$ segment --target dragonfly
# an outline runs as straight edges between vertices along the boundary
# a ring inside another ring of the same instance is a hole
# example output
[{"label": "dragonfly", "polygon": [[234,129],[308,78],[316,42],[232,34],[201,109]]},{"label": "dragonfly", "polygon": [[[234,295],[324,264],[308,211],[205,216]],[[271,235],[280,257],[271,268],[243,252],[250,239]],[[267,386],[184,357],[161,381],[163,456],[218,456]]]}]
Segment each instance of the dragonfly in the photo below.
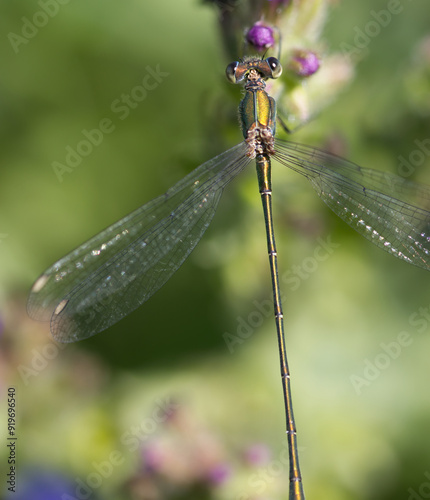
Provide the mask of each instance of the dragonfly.
[{"label": "dragonfly", "polygon": [[408,181],[395,175],[361,167],[347,160],[313,147],[275,138],[277,117],[275,100],[265,90],[267,80],[278,78],[283,70],[276,57],[261,58],[252,56],[229,64],[225,72],[230,82],[244,85],[244,96],[239,105],[239,112],[244,141],[199,166],[162,195],[145,204],[98,234],[49,267],[34,283],[28,298],[28,312],[34,319],[49,321],[52,336],[59,342],[75,342],[89,337],[108,328],[130,313],[147,300],[168,281],[198,243],[212,220],[225,187],[249,165],[255,162],[264,215],[273,292],[274,313],[278,340],[289,452],[289,500],[301,500],[305,498],[300,467],[285,338],[271,200],[272,194],[271,166],[273,160],[304,176],[332,211],[375,245],[396,257],[426,270],[430,270],[430,187]]}]

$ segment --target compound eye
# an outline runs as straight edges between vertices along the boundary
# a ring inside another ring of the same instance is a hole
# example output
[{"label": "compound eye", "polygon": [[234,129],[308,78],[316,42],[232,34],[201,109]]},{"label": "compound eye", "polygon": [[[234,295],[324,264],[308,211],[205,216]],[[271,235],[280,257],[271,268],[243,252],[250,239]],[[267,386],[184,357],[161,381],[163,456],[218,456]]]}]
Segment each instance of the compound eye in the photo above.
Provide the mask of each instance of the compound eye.
[{"label": "compound eye", "polygon": [[232,83],[238,83],[236,76],[236,70],[239,64],[238,62],[233,62],[228,65],[226,69],[226,76],[228,80]]},{"label": "compound eye", "polygon": [[270,68],[272,73],[271,78],[278,78],[282,73],[282,67],[279,61],[274,57],[270,57],[266,59],[266,61]]}]

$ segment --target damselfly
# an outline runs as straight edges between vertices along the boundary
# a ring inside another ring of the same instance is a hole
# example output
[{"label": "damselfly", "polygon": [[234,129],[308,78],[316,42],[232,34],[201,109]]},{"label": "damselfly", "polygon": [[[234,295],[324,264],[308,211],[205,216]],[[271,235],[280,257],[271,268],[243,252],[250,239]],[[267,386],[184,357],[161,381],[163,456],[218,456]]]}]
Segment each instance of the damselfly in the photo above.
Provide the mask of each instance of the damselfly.
[{"label": "damselfly", "polygon": [[276,111],[275,100],[265,92],[266,79],[280,76],[282,69],[277,59],[270,57],[266,59],[252,58],[230,64],[225,72],[232,83],[244,82],[245,94],[239,109],[244,138],[243,142],[201,165],[161,196],[149,202],[106,229],[55,263],[37,279],[32,288],[28,302],[28,313],[36,319],[49,320],[54,338],[61,342],[73,342],[87,338],[113,325],[148,299],[173,275],[200,240],[214,215],[224,188],[255,159],[260,193],[263,205],[273,289],[275,317],[278,338],[290,460],[290,500],[303,500],[304,495],[299,464],[283,323],[271,202],[271,158],[306,177],[321,198],[336,214],[373,243],[395,256],[419,267],[429,270],[430,256],[430,188],[406,181],[397,176],[362,168],[350,162],[315,148],[275,139]]}]

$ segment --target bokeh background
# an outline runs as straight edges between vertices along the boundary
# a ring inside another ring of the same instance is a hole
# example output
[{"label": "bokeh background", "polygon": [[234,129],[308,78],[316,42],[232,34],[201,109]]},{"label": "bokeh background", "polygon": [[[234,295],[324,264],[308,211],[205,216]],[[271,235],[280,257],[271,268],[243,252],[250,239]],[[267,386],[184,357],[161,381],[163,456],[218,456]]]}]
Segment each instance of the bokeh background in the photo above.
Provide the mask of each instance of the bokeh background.
[{"label": "bokeh background", "polygon": [[[42,9],[42,1],[1,2],[0,85],[0,311],[1,349],[0,460],[2,498],[27,499],[87,498],[98,499],[287,499],[288,475],[283,407],[274,323],[267,303],[271,296],[262,212],[253,167],[228,187],[212,225],[185,264],[149,302],[109,330],[77,345],[59,345],[50,337],[48,325],[32,321],[26,314],[26,296],[34,279],[53,262],[109,224],[165,190],[198,165],[242,140],[235,122],[240,91],[224,80],[224,68],[228,62],[221,42],[217,7],[192,0],[51,2],[51,19],[14,48],[9,33],[21,35],[27,21]],[[430,497],[430,399],[429,274],[391,257],[364,240],[329,211],[303,179],[277,165],[274,169],[274,209],[285,306],[287,339],[305,489],[308,499],[414,499]],[[294,140],[334,150],[363,166],[394,172],[430,184],[430,149],[419,148],[416,141],[430,141],[430,12],[426,1],[398,0],[398,11],[358,51],[353,82],[294,136]],[[326,54],[341,53],[345,43],[353,48],[358,34],[391,2],[364,0],[360,2],[330,2],[320,47]],[[84,138],[81,130],[94,130],[105,117],[111,119],[116,129],[74,169],[58,177],[51,164],[65,161],[67,146],[74,148]],[[17,494],[7,494],[7,390],[15,387],[17,420]],[[112,103],[141,83],[148,66],[169,74],[122,119],[111,109]],[[414,166],[407,172],[400,167],[400,155]],[[305,8],[321,2],[300,2]],[[399,347],[399,336],[409,342]]]}]

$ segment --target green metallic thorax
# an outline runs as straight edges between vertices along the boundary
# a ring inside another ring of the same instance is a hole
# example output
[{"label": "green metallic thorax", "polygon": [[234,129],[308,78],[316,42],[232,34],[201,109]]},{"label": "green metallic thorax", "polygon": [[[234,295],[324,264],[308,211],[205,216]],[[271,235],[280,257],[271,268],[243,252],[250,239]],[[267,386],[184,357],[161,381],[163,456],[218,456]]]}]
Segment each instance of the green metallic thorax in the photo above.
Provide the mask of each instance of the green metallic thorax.
[{"label": "green metallic thorax", "polygon": [[260,129],[269,128],[272,132],[273,136],[275,135],[276,119],[276,104],[274,99],[267,94],[260,81],[258,85],[254,82],[250,82],[245,87],[245,95],[240,104],[239,110],[242,132],[246,140],[250,131],[256,128]]}]

